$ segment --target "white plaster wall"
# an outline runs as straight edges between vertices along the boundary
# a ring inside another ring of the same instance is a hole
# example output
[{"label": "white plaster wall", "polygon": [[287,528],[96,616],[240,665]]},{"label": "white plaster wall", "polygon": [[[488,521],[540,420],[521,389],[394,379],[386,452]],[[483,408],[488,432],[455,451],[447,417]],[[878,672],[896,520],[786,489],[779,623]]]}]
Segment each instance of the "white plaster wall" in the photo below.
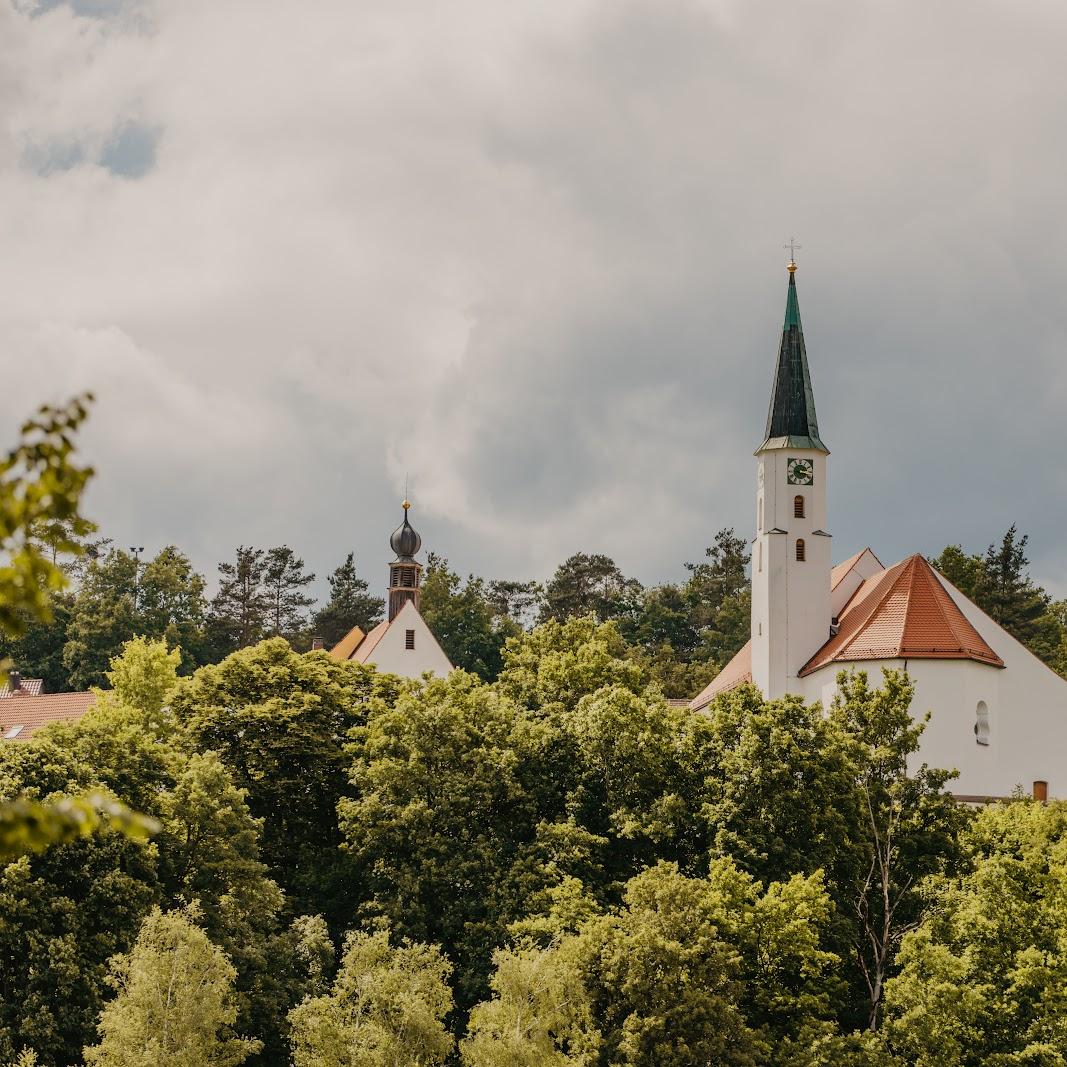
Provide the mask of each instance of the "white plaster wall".
[{"label": "white plaster wall", "polygon": [[[452,669],[452,665],[413,603],[409,601],[399,612],[366,661],[373,664],[381,671],[416,679],[427,672],[444,678]],[[415,631],[415,648],[410,650],[406,648],[406,633],[409,629]]]},{"label": "white plaster wall", "polygon": [[[912,715],[931,713],[915,762],[960,771],[959,777],[947,786],[955,794],[1009,797],[1018,785],[1029,795],[1035,780],[1048,781],[1050,795],[1067,796],[1067,684],[1019,646],[1034,663],[1027,663],[1017,656],[1004,670],[969,660],[941,660],[925,659],[870,661],[830,665],[808,678],[804,695],[829,707],[836,691],[836,674],[841,669],[865,669],[873,686],[880,684],[883,666],[907,670],[915,685]],[[974,731],[979,700],[985,702],[990,716],[989,746],[978,745]],[[1012,641],[993,623],[1000,635],[982,634],[1007,664],[1005,639]]]},{"label": "white plaster wall", "polygon": [[[754,681],[771,699],[800,688],[797,673],[829,637],[830,607],[831,538],[826,534],[828,462],[826,454],[808,449],[783,448],[759,452],[757,461],[763,468],[762,486],[757,486],[757,518],[762,513],[763,527],[757,531],[753,572],[752,644]],[[813,486],[788,485],[788,462],[795,458],[808,459],[813,465]],[[794,516],[794,498],[798,495],[805,497],[805,517]],[[796,559],[796,539],[805,539],[806,559],[801,562]],[[771,533],[776,529],[786,533]]]},{"label": "white plaster wall", "polygon": [[831,614],[836,617],[855,593],[864,580],[873,577],[885,569],[870,550],[866,548],[849,572],[832,592],[831,597]]}]

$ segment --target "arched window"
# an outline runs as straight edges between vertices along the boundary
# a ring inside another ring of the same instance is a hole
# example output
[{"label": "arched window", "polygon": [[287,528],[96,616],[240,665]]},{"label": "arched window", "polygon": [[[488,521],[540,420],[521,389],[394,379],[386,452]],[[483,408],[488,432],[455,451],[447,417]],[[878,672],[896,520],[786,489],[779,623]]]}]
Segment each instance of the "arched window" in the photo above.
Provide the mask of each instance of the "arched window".
[{"label": "arched window", "polygon": [[761,573],[763,569],[763,560],[762,541],[757,542],[757,571]]},{"label": "arched window", "polygon": [[805,518],[805,503],[803,495],[796,495],[794,499],[794,517],[799,518]]},{"label": "arched window", "polygon": [[758,532],[762,532],[763,528],[763,499],[761,495],[758,501],[758,527],[757,525]]},{"label": "arched window", "polygon": [[989,746],[990,727],[988,705],[983,701],[979,701],[977,705],[976,714],[976,720],[974,726],[974,731],[977,744],[985,746]]},{"label": "arched window", "polygon": [[798,539],[796,543],[796,561],[805,561],[806,557],[806,547],[804,539]]}]

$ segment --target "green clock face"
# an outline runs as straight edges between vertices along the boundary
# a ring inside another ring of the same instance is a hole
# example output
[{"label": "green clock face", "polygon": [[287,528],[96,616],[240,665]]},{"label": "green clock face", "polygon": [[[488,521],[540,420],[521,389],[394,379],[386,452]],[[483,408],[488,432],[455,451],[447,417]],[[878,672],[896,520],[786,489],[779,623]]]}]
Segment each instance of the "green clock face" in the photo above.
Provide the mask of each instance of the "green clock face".
[{"label": "green clock face", "polygon": [[813,465],[810,460],[797,458],[789,458],[787,462],[787,473],[788,483],[792,485],[813,485]]}]

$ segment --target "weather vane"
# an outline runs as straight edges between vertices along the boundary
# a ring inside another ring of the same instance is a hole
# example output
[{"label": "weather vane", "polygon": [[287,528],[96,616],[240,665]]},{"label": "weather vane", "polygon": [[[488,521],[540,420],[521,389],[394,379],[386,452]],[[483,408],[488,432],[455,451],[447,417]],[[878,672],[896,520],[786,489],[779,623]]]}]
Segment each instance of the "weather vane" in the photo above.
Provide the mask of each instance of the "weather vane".
[{"label": "weather vane", "polygon": [[781,247],[790,251],[790,259],[789,268],[791,273],[796,270],[795,251],[803,249],[801,245],[797,244],[792,236],[789,242]]}]

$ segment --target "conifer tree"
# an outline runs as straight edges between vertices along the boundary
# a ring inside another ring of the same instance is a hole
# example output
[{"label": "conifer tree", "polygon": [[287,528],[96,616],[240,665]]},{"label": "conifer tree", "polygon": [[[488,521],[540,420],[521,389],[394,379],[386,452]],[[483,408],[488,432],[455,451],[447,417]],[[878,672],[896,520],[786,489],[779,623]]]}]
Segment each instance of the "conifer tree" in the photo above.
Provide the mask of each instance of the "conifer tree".
[{"label": "conifer tree", "polygon": [[304,591],[315,578],[314,574],[305,573],[305,563],[287,545],[271,548],[267,553],[264,572],[264,585],[269,606],[267,630],[269,636],[282,636],[291,640],[303,633],[307,625],[306,611],[316,601]]},{"label": "conifer tree", "polygon": [[328,578],[331,592],[330,600],[314,617],[315,636],[322,638],[328,648],[334,645],[354,627],[359,625],[366,633],[381,620],[385,599],[369,594],[367,581],[358,575],[354,561],[354,554],[350,552],[343,563]]},{"label": "conifer tree", "polygon": [[242,545],[237,548],[234,561],[219,563],[220,586],[211,604],[210,625],[216,652],[224,653],[254,644],[265,634],[268,624],[270,601],[265,585],[266,555],[262,549]]}]

